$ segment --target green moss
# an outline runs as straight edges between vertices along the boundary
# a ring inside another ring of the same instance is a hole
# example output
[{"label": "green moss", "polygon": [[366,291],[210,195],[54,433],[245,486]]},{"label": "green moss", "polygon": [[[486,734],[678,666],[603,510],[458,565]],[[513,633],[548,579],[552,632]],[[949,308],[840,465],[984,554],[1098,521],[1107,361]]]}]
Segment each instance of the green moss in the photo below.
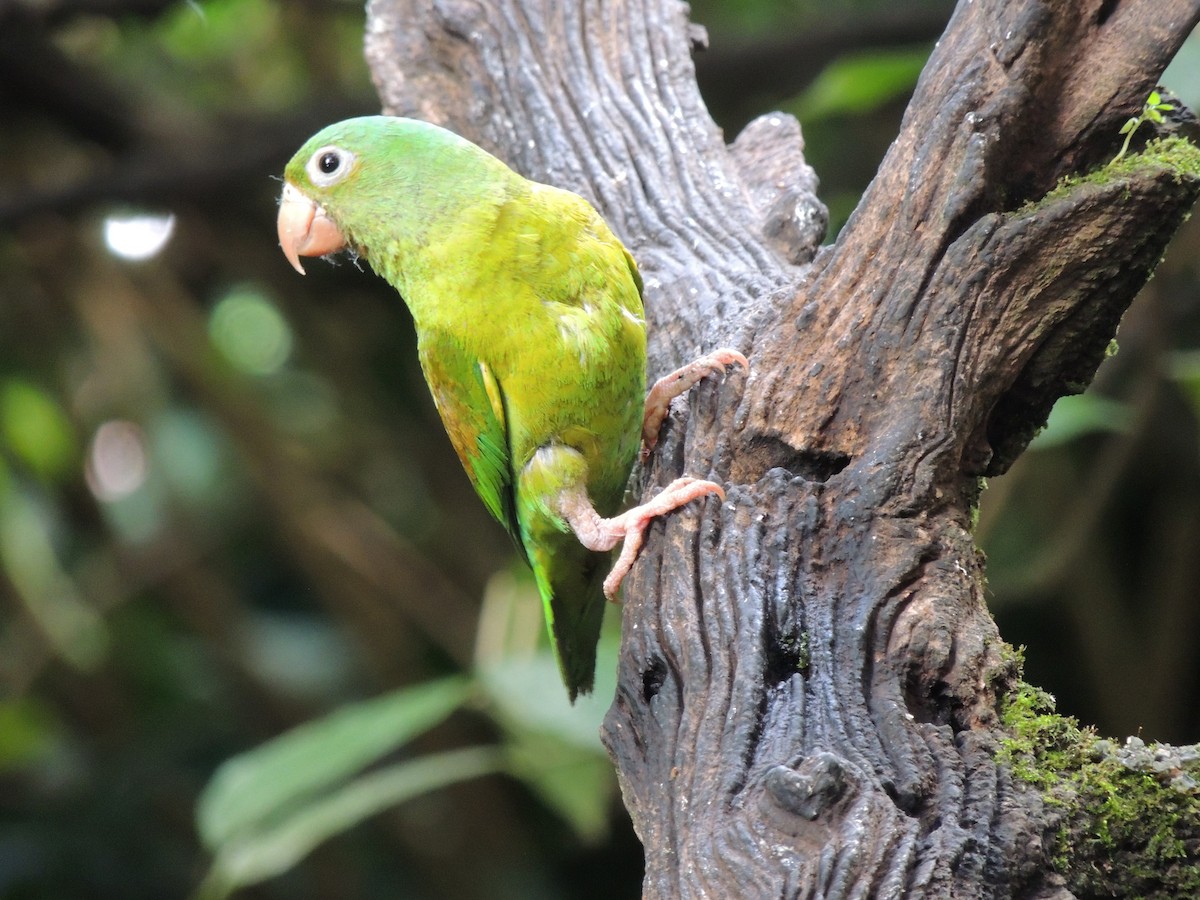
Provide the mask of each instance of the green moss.
[{"label": "green moss", "polygon": [[1111,178],[1131,174],[1148,166],[1152,166],[1177,170],[1180,176],[1200,177],[1200,149],[1181,135],[1152,139],[1140,153],[1129,154],[1097,171],[1101,173],[1107,172]]},{"label": "green moss", "polygon": [[780,648],[796,672],[806,673],[810,664],[810,639],[809,632],[805,630],[796,635],[785,635],[780,638]]},{"label": "green moss", "polygon": [[1001,707],[1001,721],[1008,735],[1001,743],[998,762],[1009,767],[1017,779],[1047,792],[1046,800],[1055,806],[1063,802],[1050,790],[1080,764],[1088,743],[1095,740],[1094,734],[1083,730],[1074,719],[1056,714],[1053,695],[1020,680],[1014,693],[1006,698]]},{"label": "green moss", "polygon": [[1101,739],[1071,718],[1055,713],[1053,696],[1020,680],[1001,705],[1001,720],[1008,736],[1002,741],[997,760],[1019,781],[1039,791],[1058,822],[1053,863],[1075,894],[1120,897],[1161,898],[1200,897],[1200,866],[1195,862],[1200,830],[1200,748],[1161,748],[1132,738],[1122,747]]},{"label": "green moss", "polygon": [[969,527],[972,534],[977,531],[980,519],[980,500],[988,485],[987,477],[978,477],[976,481],[974,495],[970,498],[969,505]]},{"label": "green moss", "polygon": [[1173,170],[1177,181],[1186,178],[1200,179],[1200,149],[1181,135],[1151,140],[1139,153],[1132,153],[1098,168],[1084,175],[1069,175],[1060,179],[1056,187],[1040,198],[1027,202],[1015,212],[1016,217],[1026,215],[1047,204],[1069,196],[1079,186],[1089,184],[1102,185],[1131,176],[1148,168]]},{"label": "green moss", "polygon": [[801,633],[796,655],[797,672],[807,672],[810,664],[811,655],[810,652],[810,633],[806,630]]}]

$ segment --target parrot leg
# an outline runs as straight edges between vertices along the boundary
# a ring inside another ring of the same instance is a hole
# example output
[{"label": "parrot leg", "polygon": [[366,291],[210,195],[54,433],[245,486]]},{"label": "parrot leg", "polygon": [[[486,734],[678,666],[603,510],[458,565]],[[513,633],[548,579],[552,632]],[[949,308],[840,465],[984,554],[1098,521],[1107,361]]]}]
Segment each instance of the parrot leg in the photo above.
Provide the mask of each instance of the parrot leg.
[{"label": "parrot leg", "polygon": [[690,477],[682,477],[675,480],[648,502],[611,518],[604,518],[598,514],[582,487],[572,488],[561,495],[559,506],[562,514],[581,543],[590,550],[607,551],[623,540],[622,548],[617,560],[603,584],[604,594],[610,601],[615,600],[620,584],[631,568],[644,541],[644,533],[654,518],[664,515],[693,500],[712,494],[724,499],[723,489],[715,483]]},{"label": "parrot leg", "polygon": [[736,364],[749,371],[749,363],[744,355],[731,349],[719,349],[704,355],[660,379],[653,386],[646,397],[642,434],[642,448],[638,459],[643,462],[647,459],[657,443],[660,430],[673,399],[685,393],[707,376],[723,373],[726,367]]}]

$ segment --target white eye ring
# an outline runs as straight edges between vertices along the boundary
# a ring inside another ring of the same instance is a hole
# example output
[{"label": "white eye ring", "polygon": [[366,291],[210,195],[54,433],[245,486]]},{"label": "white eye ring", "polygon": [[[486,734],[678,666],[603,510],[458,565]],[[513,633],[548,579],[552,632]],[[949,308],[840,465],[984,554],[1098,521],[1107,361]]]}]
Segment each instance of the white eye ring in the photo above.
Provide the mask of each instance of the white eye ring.
[{"label": "white eye ring", "polygon": [[330,144],[315,151],[306,165],[306,170],[313,184],[319,187],[327,187],[337,183],[349,174],[356,159],[354,153]]}]

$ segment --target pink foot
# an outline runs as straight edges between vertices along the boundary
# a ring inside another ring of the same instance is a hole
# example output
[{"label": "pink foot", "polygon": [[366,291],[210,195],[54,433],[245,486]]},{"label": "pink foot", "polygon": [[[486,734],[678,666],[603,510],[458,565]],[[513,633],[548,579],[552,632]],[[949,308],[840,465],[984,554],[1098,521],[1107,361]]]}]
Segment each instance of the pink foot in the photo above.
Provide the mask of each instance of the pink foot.
[{"label": "pink foot", "polygon": [[608,519],[601,517],[583,492],[575,492],[565,496],[561,504],[562,512],[581,543],[594,551],[607,551],[623,540],[622,548],[617,560],[603,584],[604,593],[610,601],[614,601],[621,582],[630,570],[644,541],[644,534],[653,519],[666,514],[693,500],[712,494],[724,499],[724,490],[717,483],[681,476],[648,502]]},{"label": "pink foot", "polygon": [[639,458],[643,463],[657,444],[660,429],[673,399],[685,393],[707,376],[721,374],[730,365],[738,365],[749,371],[749,363],[745,356],[731,349],[718,349],[702,356],[662,378],[653,385],[646,398],[642,434],[643,443]]}]

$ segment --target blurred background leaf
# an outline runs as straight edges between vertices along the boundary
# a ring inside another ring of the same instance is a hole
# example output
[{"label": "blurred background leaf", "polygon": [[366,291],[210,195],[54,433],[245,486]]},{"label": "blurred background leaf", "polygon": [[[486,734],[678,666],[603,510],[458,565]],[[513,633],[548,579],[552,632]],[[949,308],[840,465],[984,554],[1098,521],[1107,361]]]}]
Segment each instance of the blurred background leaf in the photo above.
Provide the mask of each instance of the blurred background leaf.
[{"label": "blurred background leaf", "polygon": [[821,120],[838,116],[864,116],[883,109],[888,103],[911,95],[931,48],[923,45],[916,48],[870,51],[843,55],[831,61],[788,109],[810,128],[818,125]]},{"label": "blurred background leaf", "polygon": [[1063,397],[1055,405],[1045,426],[1030,444],[1030,450],[1045,450],[1069,443],[1086,435],[1104,432],[1126,432],[1132,423],[1132,414],[1126,405],[1095,392]]},{"label": "blurred background leaf", "polygon": [[[569,708],[548,653],[536,590],[463,476],[420,377],[408,314],[384,282],[349,265],[316,265],[300,280],[277,251],[274,225],[279,171],[296,147],[322,124],[379,109],[361,54],[362,4],[268,0],[54,0],[0,6],[0,438],[0,897],[163,898],[229,891],[255,898],[636,898],[643,862],[596,731],[613,693],[618,609],[611,610],[594,697]],[[977,536],[989,557],[989,596],[1007,639],[1027,645],[1027,671],[1067,709],[1109,733],[1196,741],[1200,562],[1200,225],[1189,223],[1121,327],[1120,348],[1085,395],[1063,401],[1031,452],[985,492]],[[799,112],[836,235],[893,137],[922,62],[953,8],[948,0],[694,0],[693,18],[708,28],[711,48],[695,57],[702,91],[730,139],[754,116],[777,107]],[[1163,81],[1186,103],[1200,105],[1200,46],[1193,38]],[[290,740],[311,740],[323,770],[274,755]],[[249,820],[233,813],[273,789]],[[233,834],[254,834],[232,863]],[[242,767],[244,790],[221,786]],[[429,701],[424,718],[412,714],[414,696]]]},{"label": "blurred background leaf", "polygon": [[599,740],[599,728],[616,690],[616,660],[619,644],[615,628],[609,628],[599,646],[595,688],[591,694],[582,696],[572,706],[561,689],[556,660],[547,646],[532,654],[508,653],[480,667],[479,680],[493,716],[502,728],[511,773],[525,783],[548,807],[556,812],[586,844],[598,844],[608,835],[611,811],[619,804],[615,772]]},{"label": "blurred background leaf", "polygon": [[308,802],[313,795],[329,789],[406,744],[409,740],[443,721],[469,697],[469,685],[464,678],[452,677],[411,687],[340,708],[336,712],[299,727],[221,765],[199,800],[197,819],[201,839],[213,851],[248,831],[262,830],[297,804]]},{"label": "blurred background leaf", "polygon": [[447,751],[370,771],[334,788],[327,793],[309,799],[278,818],[211,846],[215,861],[196,895],[204,900],[226,897],[238,889],[287,873],[321,843],[352,828],[372,816],[426,792],[500,770],[502,758],[497,749],[483,747]]}]

